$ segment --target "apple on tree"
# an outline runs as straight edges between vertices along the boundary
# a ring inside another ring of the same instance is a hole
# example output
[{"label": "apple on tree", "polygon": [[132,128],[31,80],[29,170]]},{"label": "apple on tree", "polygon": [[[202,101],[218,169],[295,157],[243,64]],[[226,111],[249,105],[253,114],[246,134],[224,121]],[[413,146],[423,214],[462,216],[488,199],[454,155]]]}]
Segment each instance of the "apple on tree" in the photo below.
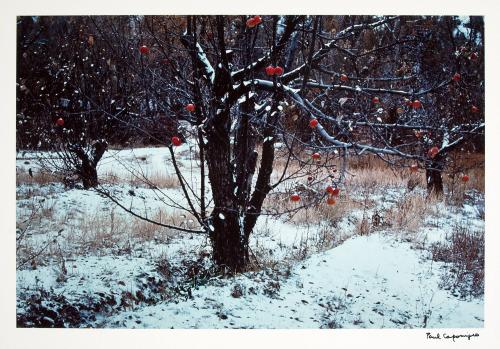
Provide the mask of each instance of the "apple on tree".
[{"label": "apple on tree", "polygon": [[430,158],[434,158],[438,153],[439,152],[439,148],[435,146],[431,148],[428,151],[428,155]]},{"label": "apple on tree", "polygon": [[313,128],[317,127],[318,123],[319,123],[317,119],[311,119],[309,123],[309,125],[312,129]]},{"label": "apple on tree", "polygon": [[179,137],[175,136],[174,135],[171,139],[173,145],[176,146],[180,146],[182,143],[181,139]]}]

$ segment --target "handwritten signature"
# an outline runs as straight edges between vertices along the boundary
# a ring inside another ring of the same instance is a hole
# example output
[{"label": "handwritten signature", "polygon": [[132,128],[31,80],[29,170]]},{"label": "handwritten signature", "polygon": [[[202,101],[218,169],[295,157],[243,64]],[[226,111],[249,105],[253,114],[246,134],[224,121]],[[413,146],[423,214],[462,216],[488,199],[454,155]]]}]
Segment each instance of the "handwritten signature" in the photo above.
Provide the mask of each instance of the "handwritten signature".
[{"label": "handwritten signature", "polygon": [[440,334],[441,333],[433,334],[427,331],[426,336],[427,334],[427,339],[439,339],[437,340],[446,339],[451,339],[454,343],[456,339],[467,338],[467,340],[469,340],[473,337],[479,337],[479,333],[465,334],[448,334],[444,333]]}]

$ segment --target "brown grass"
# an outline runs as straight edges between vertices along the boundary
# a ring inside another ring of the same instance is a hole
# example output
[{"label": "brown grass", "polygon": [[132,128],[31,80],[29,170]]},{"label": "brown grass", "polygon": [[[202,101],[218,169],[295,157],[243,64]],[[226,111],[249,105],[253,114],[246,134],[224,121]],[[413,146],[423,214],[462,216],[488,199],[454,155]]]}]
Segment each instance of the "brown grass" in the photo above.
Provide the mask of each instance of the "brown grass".
[{"label": "brown grass", "polygon": [[[81,247],[86,251],[97,252],[101,249],[116,247],[122,247],[127,242],[140,243],[149,241],[166,242],[178,234],[176,232],[162,226],[142,220],[138,218],[118,215],[113,210],[110,214],[105,216],[97,212],[93,215],[86,215],[79,218],[76,223],[68,227],[71,233],[68,235]],[[186,218],[177,213],[168,213],[162,210],[158,210],[150,219],[158,222],[181,226],[185,226],[189,225]]]},{"label": "brown grass", "polygon": [[432,255],[434,260],[451,263],[453,267],[451,268],[449,273],[444,273],[441,282],[441,286],[454,292],[462,297],[477,296],[484,294],[484,266],[485,248],[484,231],[472,231],[466,226],[456,226],[448,242],[437,243],[432,246]]},{"label": "brown grass", "polygon": [[37,170],[33,171],[30,177],[29,172],[22,169],[16,169],[16,186],[27,184],[33,184],[44,185],[55,182],[59,182],[61,180],[57,176],[44,172]]},{"label": "brown grass", "polygon": [[427,216],[434,214],[434,207],[439,199],[434,196],[429,196],[425,194],[409,193],[402,198],[390,209],[384,214],[384,221],[390,224],[391,227],[395,229],[416,232],[421,228],[424,220]]},{"label": "brown grass", "polygon": [[[17,260],[25,260],[31,256],[36,255],[31,265],[43,265],[48,258],[66,258],[77,255],[95,254],[99,255],[109,253],[109,248],[115,253],[131,253],[136,245],[149,242],[166,243],[178,235],[176,231],[133,217],[116,214],[114,208],[109,214],[103,215],[101,211],[90,214],[78,215],[73,212],[68,212],[65,217],[55,221],[52,216],[53,208],[49,206],[37,208],[33,208],[32,213],[17,217],[18,234],[26,230],[22,240],[18,241]],[[194,222],[180,212],[168,213],[160,209],[154,214],[148,217],[157,222],[192,228],[196,228]],[[52,241],[51,234],[47,235],[47,246],[39,253],[41,244],[38,239],[33,239],[35,235],[43,232],[46,234],[60,230],[60,228],[64,228],[62,238]]]},{"label": "brown grass", "polygon": [[100,178],[101,183],[112,184],[117,184],[126,183],[131,185],[135,187],[148,188],[172,189],[180,187],[180,183],[176,175],[168,175],[162,172],[156,172],[149,176],[146,176],[146,178],[130,175],[126,178],[121,177],[112,172],[108,172]]}]

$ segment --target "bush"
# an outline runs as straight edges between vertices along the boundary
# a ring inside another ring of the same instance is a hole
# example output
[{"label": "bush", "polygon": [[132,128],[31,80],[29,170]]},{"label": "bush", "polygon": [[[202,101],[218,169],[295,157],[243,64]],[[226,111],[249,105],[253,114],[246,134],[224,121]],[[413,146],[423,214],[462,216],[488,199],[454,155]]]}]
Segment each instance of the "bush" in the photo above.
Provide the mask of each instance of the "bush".
[{"label": "bush", "polygon": [[455,294],[463,298],[470,296],[476,297],[484,294],[484,249],[485,245],[484,236],[484,231],[473,231],[465,226],[457,226],[451,237],[451,241],[444,243],[437,243],[433,245],[432,252],[433,260],[451,263],[449,273],[443,274],[441,287],[451,290]]}]

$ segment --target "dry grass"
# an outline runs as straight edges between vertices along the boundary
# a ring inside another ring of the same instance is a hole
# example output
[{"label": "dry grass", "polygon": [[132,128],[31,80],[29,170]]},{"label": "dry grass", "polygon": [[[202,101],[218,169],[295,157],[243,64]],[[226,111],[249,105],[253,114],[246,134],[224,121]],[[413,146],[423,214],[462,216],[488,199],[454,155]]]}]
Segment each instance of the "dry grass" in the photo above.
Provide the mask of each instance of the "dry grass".
[{"label": "dry grass", "polygon": [[485,162],[485,158],[484,154],[474,153],[469,153],[455,152],[450,155],[450,162],[446,177],[444,175],[444,182],[449,187],[455,185],[461,186],[461,178],[463,174],[467,174],[470,178],[466,185],[467,189],[474,189],[483,193],[485,189],[485,173],[484,168]]},{"label": "dry grass", "polygon": [[[121,249],[127,249],[127,244],[134,243],[142,243],[150,241],[161,242],[167,242],[178,233],[162,226],[133,217],[118,215],[113,211],[108,215],[103,215],[97,212],[92,215],[81,216],[75,223],[68,226],[71,239],[86,252],[90,252],[95,253],[102,249],[117,247]],[[185,217],[178,213],[168,213],[162,210],[158,210],[150,219],[158,222],[181,226],[190,226]]]},{"label": "dry grass", "polygon": [[[25,231],[24,236],[18,241],[17,258],[23,261],[35,255],[31,265],[42,265],[49,259],[91,254],[96,255],[131,253],[140,245],[150,242],[159,243],[167,243],[179,234],[175,231],[134,217],[116,214],[114,209],[108,214],[97,212],[81,215],[74,212],[68,212],[65,217],[54,219],[53,214],[53,208],[49,206],[43,206],[39,208],[35,207],[31,212],[17,218],[18,235]],[[150,219],[161,223],[194,228],[194,221],[178,212],[170,213],[159,209],[154,215],[149,215]],[[57,240],[51,232],[60,231],[60,228],[64,228],[63,232]]]},{"label": "dry grass", "polygon": [[441,283],[443,288],[452,290],[454,293],[463,297],[484,295],[484,266],[485,248],[484,231],[472,231],[466,226],[457,226],[449,239],[449,242],[441,243],[437,243],[432,246],[432,255],[434,260],[451,263],[450,273],[444,274]]},{"label": "dry grass", "polygon": [[392,228],[406,231],[415,232],[419,230],[422,226],[424,219],[428,216],[434,213],[434,208],[439,199],[434,196],[430,196],[416,193],[410,193],[401,198],[394,206],[385,213],[384,220],[389,223]]},{"label": "dry grass", "polygon": [[173,189],[180,187],[180,183],[176,175],[168,175],[159,171],[144,177],[130,175],[126,178],[121,177],[116,174],[112,172],[107,173],[103,175],[100,179],[101,183],[110,184],[119,184],[126,183],[131,185],[135,187],[148,188]]},{"label": "dry grass", "polygon": [[[334,205],[328,205],[326,201],[326,197],[318,202],[316,195],[324,195],[315,193],[307,197],[307,194],[301,195],[301,201],[298,203],[292,202],[288,194],[282,193],[268,196],[264,203],[264,207],[267,212],[287,212],[287,218],[290,223],[302,225],[315,224],[322,222],[335,222],[346,216],[354,210],[362,207],[361,203],[351,198],[348,193],[341,193]],[[308,202],[314,203],[308,206]],[[302,206],[304,208],[297,209]]]},{"label": "dry grass", "polygon": [[21,185],[30,184],[46,185],[54,182],[58,182],[61,180],[57,176],[44,172],[36,170],[32,172],[32,175],[29,174],[29,172],[22,169],[16,169],[16,184],[17,186]]}]

